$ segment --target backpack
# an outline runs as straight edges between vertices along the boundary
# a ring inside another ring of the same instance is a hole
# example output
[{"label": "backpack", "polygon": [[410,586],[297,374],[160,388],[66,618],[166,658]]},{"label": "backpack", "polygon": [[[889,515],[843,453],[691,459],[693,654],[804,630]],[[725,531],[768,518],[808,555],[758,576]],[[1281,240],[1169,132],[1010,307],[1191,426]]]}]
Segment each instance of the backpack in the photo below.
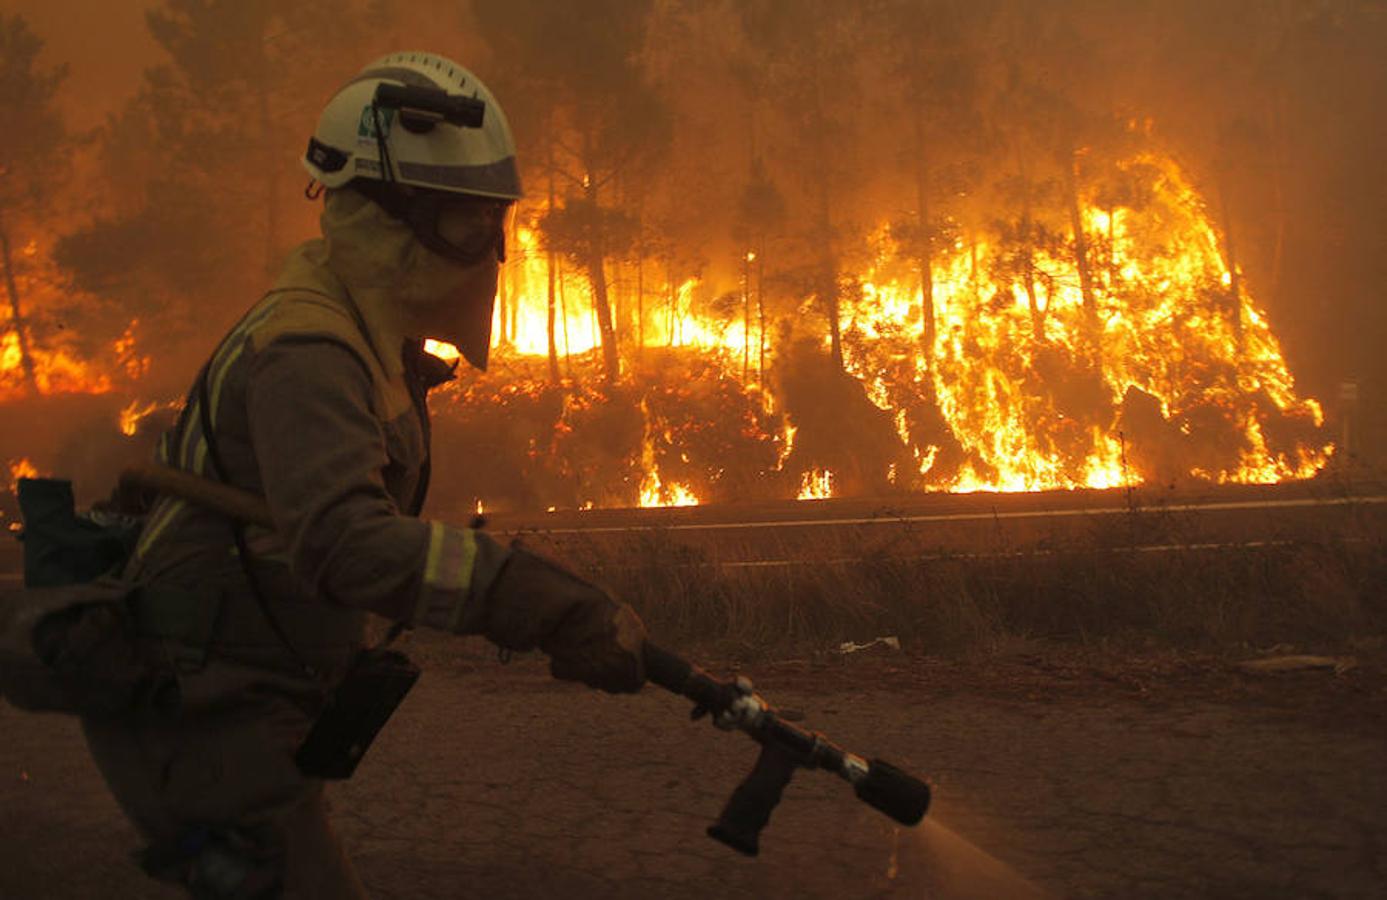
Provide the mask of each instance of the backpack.
[{"label": "backpack", "polygon": [[120,715],[145,703],[162,708],[178,702],[174,672],[143,649],[136,633],[136,602],[140,588],[119,578],[139,530],[138,518],[77,516],[70,482],[52,479],[20,479],[19,500],[24,522],[24,588],[0,590],[0,697],[24,711],[78,714],[96,717]]}]

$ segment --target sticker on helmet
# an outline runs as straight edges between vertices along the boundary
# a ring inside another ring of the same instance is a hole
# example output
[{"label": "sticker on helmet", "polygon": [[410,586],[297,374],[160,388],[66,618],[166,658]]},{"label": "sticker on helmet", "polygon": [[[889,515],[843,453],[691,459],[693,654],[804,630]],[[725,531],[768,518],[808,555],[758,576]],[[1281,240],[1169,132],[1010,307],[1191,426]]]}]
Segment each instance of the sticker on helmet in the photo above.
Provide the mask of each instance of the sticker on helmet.
[{"label": "sticker on helmet", "polygon": [[358,130],[358,139],[374,141],[378,138],[376,123],[378,118],[383,133],[378,136],[387,139],[390,133],[395,110],[389,107],[381,108],[372,105],[368,105],[363,108],[359,121]]}]

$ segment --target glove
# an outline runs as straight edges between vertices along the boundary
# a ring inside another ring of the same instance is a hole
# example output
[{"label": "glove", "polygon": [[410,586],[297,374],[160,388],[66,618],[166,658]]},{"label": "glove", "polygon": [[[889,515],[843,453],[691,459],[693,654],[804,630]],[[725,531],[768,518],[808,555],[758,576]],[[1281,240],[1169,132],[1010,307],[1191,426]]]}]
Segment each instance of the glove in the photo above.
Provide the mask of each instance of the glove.
[{"label": "glove", "polygon": [[521,651],[538,647],[551,657],[551,673],[558,679],[578,681],[611,693],[637,692],[646,680],[643,655],[646,632],[643,622],[630,606],[613,600],[605,591],[552,562],[515,545],[489,589],[486,599],[487,618],[482,633],[499,646]]}]

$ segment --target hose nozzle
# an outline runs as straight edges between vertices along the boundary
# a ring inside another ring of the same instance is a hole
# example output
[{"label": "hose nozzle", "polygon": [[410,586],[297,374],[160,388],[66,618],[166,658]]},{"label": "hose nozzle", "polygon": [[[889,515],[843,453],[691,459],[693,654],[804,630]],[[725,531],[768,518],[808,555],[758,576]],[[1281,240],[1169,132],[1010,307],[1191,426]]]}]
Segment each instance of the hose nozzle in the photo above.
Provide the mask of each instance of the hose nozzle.
[{"label": "hose nozzle", "polygon": [[922,820],[930,804],[931,792],[927,783],[882,760],[874,759],[865,778],[854,786],[857,797],[903,825],[914,826]]}]

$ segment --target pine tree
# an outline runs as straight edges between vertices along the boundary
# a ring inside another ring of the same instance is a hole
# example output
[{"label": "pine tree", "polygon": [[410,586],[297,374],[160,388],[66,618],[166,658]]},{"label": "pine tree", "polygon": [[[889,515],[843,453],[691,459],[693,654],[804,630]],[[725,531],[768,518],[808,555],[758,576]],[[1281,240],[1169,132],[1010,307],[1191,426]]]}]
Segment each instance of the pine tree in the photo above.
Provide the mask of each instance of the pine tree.
[{"label": "pine tree", "polygon": [[33,333],[26,316],[16,271],[17,261],[16,247],[26,229],[41,215],[64,171],[70,138],[55,105],[56,95],[68,72],[64,65],[44,71],[38,67],[38,56],[44,45],[22,16],[0,16],[0,97],[5,97],[5,133],[0,145],[0,265],[4,271],[5,289],[9,307],[9,331],[15,335],[25,389],[37,394],[39,387],[32,347]]}]

